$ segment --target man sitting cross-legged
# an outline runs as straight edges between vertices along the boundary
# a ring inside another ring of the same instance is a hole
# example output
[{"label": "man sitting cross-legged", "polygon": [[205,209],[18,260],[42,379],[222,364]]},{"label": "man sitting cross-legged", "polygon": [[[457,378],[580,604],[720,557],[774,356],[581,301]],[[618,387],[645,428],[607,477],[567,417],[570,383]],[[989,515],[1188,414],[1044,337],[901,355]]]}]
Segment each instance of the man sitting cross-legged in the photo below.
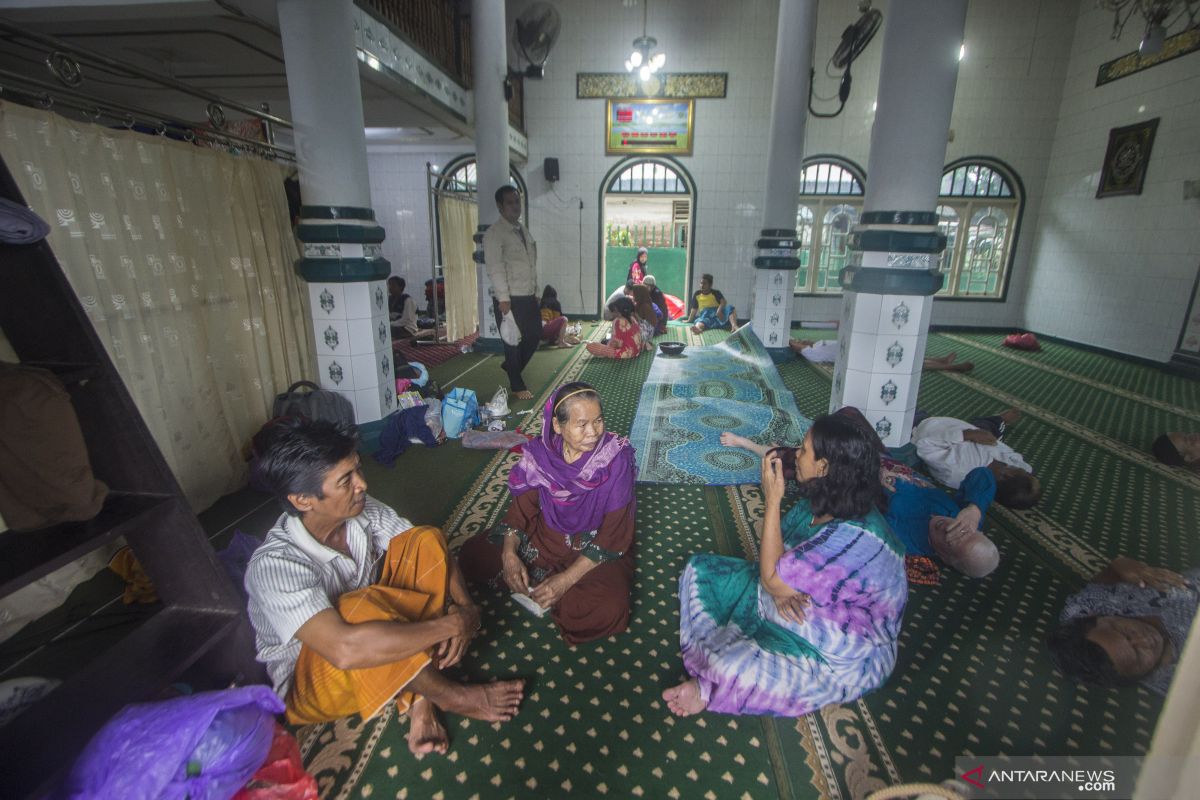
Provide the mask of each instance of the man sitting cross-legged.
[{"label": "man sitting cross-legged", "polygon": [[516,715],[523,691],[522,680],[462,685],[445,677],[440,670],[458,663],[480,626],[480,615],[437,527],[415,526],[366,494],[354,428],[320,421],[289,420],[273,427],[255,469],[257,480],[275,494],[285,511],[250,560],[245,580],[259,660],[266,664],[276,692],[285,699],[289,723],[310,724],[358,713],[369,719],[395,697],[399,712],[410,711],[409,749],[416,755],[447,752],[449,739],[433,707],[487,721],[506,721]]}]

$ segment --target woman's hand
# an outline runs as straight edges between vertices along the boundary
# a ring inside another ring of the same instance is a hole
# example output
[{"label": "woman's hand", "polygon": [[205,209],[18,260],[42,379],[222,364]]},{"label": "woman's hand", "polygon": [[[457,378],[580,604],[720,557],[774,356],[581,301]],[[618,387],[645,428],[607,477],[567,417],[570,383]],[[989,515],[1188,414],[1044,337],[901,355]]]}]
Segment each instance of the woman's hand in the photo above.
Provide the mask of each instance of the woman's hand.
[{"label": "woman's hand", "polygon": [[777,456],[769,455],[762,460],[762,471],[761,486],[765,500],[769,506],[778,507],[781,503],[785,491],[786,483],[783,473],[782,460]]},{"label": "woman's hand", "polygon": [[805,619],[805,613],[811,602],[811,597],[803,592],[796,592],[787,596],[779,596],[771,595],[781,616],[797,624],[803,623]]},{"label": "woman's hand", "polygon": [[506,548],[502,557],[502,577],[511,591],[524,594],[529,594],[529,586],[528,571],[515,550],[510,551]]},{"label": "woman's hand", "polygon": [[968,504],[946,525],[946,534],[952,538],[958,538],[973,532],[978,529],[982,518],[982,511],[975,504]]},{"label": "woman's hand", "polygon": [[554,606],[571,587],[574,583],[569,576],[564,573],[557,573],[547,578],[530,592],[529,596],[543,608],[548,609]]},{"label": "woman's hand", "polygon": [[1181,575],[1168,569],[1152,567],[1137,560],[1121,556],[1113,560],[1110,565],[1110,569],[1116,574],[1120,582],[1128,583],[1143,588],[1149,587],[1161,591],[1168,591],[1171,587],[1186,588],[1187,584]]}]

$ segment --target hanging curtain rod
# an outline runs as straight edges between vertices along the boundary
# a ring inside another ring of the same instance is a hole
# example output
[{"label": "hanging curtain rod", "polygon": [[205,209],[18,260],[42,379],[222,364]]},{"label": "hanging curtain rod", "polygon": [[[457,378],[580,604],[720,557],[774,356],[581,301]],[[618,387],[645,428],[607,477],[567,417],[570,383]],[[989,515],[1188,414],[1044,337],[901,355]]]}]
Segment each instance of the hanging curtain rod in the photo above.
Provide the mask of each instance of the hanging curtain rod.
[{"label": "hanging curtain rod", "polygon": [[250,139],[216,129],[197,128],[197,123],[172,118],[138,107],[112,101],[95,99],[83,93],[60,87],[0,68],[0,97],[7,97],[16,102],[49,110],[59,107],[72,109],[93,122],[98,122],[101,117],[107,117],[130,129],[139,124],[152,128],[161,136],[172,130],[179,132],[188,142],[200,138],[259,153],[271,158],[292,162],[296,160],[294,152],[267,142]]},{"label": "hanging curtain rod", "polygon": [[0,17],[0,31],[10,37],[38,44],[47,49],[47,64],[59,79],[69,85],[76,85],[84,79],[75,59],[121,72],[130,77],[143,79],[206,101],[210,103],[246,114],[272,124],[292,128],[291,121],[163,75],[123,62],[52,36],[27,30]]}]

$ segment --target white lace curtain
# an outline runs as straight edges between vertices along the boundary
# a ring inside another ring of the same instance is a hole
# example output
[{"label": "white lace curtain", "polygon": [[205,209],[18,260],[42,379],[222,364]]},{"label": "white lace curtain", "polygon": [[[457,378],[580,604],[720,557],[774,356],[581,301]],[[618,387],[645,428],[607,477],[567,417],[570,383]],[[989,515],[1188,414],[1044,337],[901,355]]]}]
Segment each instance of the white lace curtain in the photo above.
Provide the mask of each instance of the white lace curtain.
[{"label": "white lace curtain", "polygon": [[188,499],[197,511],[244,484],[246,471],[242,452],[247,441],[270,416],[273,398],[292,382],[313,375],[306,287],[292,269],[298,256],[283,186],[286,170],[271,162],[224,153],[158,137],[71,121],[51,113],[0,102],[0,152],[29,205],[53,227],[48,241]]},{"label": "white lace curtain", "polygon": [[475,247],[473,236],[477,229],[478,211],[476,203],[442,194],[438,199],[438,214],[443,265],[448,340],[453,342],[476,331],[478,324],[478,285],[476,264],[473,258]]}]

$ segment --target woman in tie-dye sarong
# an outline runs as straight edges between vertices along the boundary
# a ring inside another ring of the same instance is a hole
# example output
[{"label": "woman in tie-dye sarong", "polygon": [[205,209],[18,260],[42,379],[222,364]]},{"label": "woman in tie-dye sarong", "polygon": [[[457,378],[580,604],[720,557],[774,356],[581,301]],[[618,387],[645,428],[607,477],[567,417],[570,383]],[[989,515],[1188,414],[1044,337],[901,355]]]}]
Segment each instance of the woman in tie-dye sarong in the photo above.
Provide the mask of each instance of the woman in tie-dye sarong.
[{"label": "woman in tie-dye sarong", "polygon": [[[691,557],[680,581],[682,655],[690,678],[662,693],[673,713],[686,716],[704,710],[740,714],[804,715],[829,704],[851,701],[883,684],[892,671],[907,592],[903,551],[874,504],[880,491],[879,457],[873,443],[850,421],[834,415],[817,418],[799,448],[772,450],[763,461],[762,485],[765,504],[759,562],[714,555]],[[802,498],[781,520],[781,507],[788,461],[793,462]]]}]

